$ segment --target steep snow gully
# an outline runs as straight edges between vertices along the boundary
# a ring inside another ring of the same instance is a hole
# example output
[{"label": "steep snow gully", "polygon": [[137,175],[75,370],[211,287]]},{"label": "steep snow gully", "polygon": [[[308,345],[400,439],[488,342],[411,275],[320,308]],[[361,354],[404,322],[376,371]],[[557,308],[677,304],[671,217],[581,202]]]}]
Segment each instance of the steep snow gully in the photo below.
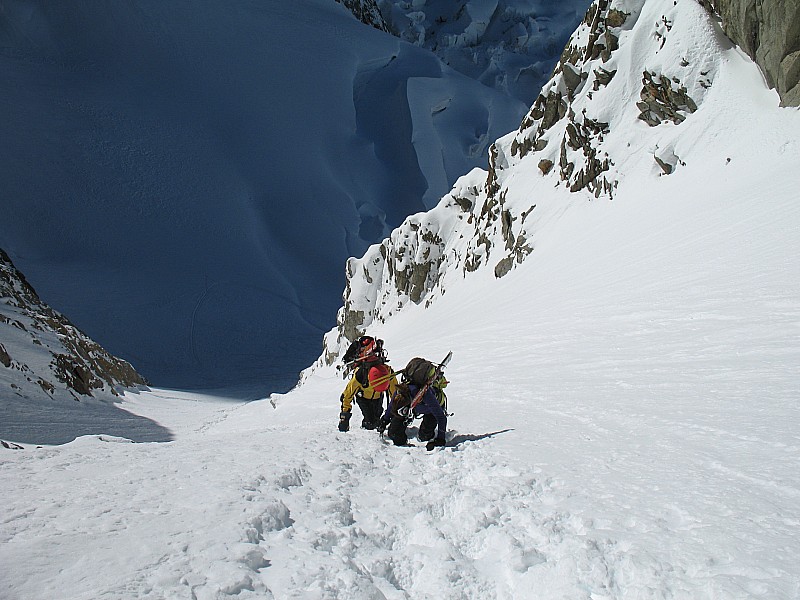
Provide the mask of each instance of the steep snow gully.
[{"label": "steep snow gully", "polygon": [[[450,446],[427,453],[424,447],[397,448],[356,427],[346,434],[336,431],[342,375],[321,359],[293,391],[249,402],[160,389],[127,393],[120,406],[163,427],[168,441],[144,444],[106,434],[83,436],[61,446],[0,451],[0,600],[212,600],[237,599],[456,600],[795,600],[800,597],[800,406],[800,263],[800,203],[796,200],[800,111],[780,108],[779,97],[765,87],[758,69],[726,41],[706,36],[715,26],[694,0],[665,3],[618,0],[617,9],[642,10],[631,31],[620,31],[615,64],[620,72],[601,90],[583,89],[602,105],[587,105],[587,118],[615,117],[605,143],[621,177],[612,202],[569,193],[560,173],[542,174],[536,150],[496,171],[499,209],[514,210],[487,229],[502,250],[504,223],[524,228],[534,251],[499,280],[490,261],[464,278],[462,268],[449,269],[434,302],[400,304],[402,287],[374,288],[380,265],[373,253],[351,263],[367,282],[350,287],[373,316],[367,332],[384,340],[393,366],[400,369],[412,356],[440,357],[454,350],[448,372]],[[650,126],[639,117],[640,76],[666,67],[714,75],[710,89],[692,75],[705,100],[684,121]],[[459,219],[478,228],[482,203],[466,210],[454,199],[410,220],[394,235],[439,234]],[[718,44],[715,73],[684,51]],[[653,159],[656,148],[669,148],[682,162],[669,175]],[[561,122],[544,151],[558,158],[569,123]],[[476,200],[487,176],[475,171],[461,180]],[[440,247],[457,255],[473,241],[466,235]],[[260,335],[253,324],[234,314],[244,335]],[[660,23],[672,29],[666,46],[657,38]],[[302,164],[300,184],[321,173]],[[132,232],[132,241],[144,246],[151,238]],[[349,161],[351,153],[338,151],[328,157]],[[353,86],[340,90],[352,107]],[[498,142],[500,150],[511,145],[514,134]],[[61,413],[52,428],[68,429]]]}]

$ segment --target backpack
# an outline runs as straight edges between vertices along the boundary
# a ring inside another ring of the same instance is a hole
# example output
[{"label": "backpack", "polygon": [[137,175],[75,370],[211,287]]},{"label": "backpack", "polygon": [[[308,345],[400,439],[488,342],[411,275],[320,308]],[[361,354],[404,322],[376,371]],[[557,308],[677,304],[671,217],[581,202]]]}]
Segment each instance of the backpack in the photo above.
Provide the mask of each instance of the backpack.
[{"label": "backpack", "polygon": [[363,361],[355,363],[355,371],[354,376],[360,385],[365,388],[370,386],[369,375],[369,371],[376,366],[386,364],[376,357],[372,358],[363,359]]},{"label": "backpack", "polygon": [[342,359],[345,365],[361,364],[365,362],[373,363],[386,362],[386,356],[383,347],[383,340],[374,338],[370,336],[364,335],[353,341],[343,355]]},{"label": "backpack", "polygon": [[437,366],[431,362],[422,358],[417,357],[411,359],[403,371],[403,378],[405,382],[409,382],[421,387],[428,383],[436,372]]},{"label": "backpack", "polygon": [[423,358],[416,357],[411,359],[403,371],[403,382],[406,384],[411,383],[419,387],[429,384],[442,408],[447,412],[447,398],[443,389],[448,383],[442,374],[436,381],[432,380],[439,366]]}]

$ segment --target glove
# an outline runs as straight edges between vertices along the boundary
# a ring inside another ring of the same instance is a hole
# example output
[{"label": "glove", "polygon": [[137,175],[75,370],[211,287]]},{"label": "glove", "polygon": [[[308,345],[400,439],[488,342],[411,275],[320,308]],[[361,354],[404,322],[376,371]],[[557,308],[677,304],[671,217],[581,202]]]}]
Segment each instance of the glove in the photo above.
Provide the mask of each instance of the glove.
[{"label": "glove", "polygon": [[444,447],[446,444],[445,439],[437,437],[433,440],[427,443],[426,448],[427,451],[432,451],[436,447]]},{"label": "glove", "polygon": [[338,429],[341,432],[345,432],[349,431],[349,425],[351,414],[350,412],[342,412],[340,413]]},{"label": "glove", "polygon": [[382,416],[378,423],[377,427],[377,431],[381,434],[383,434],[387,427],[389,423],[389,419],[383,417]]}]

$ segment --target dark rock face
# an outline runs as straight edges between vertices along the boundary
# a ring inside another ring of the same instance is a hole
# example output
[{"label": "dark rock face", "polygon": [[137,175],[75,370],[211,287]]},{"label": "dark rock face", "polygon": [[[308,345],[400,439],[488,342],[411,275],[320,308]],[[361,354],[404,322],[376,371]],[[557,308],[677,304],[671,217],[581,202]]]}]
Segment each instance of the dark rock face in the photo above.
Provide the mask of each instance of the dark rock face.
[{"label": "dark rock face", "polygon": [[10,356],[2,344],[0,344],[0,364],[6,367],[10,367],[11,363],[11,359]]},{"label": "dark rock face", "polygon": [[0,340],[0,365],[9,371],[1,372],[0,384],[4,387],[6,381],[15,394],[24,397],[43,392],[52,398],[65,391],[75,399],[79,396],[93,396],[95,392],[106,392],[115,396],[119,394],[116,389],[146,385],[146,381],[126,362],[111,355],[80,331],[65,317],[44,303],[22,274],[15,267],[6,253],[0,248]]},{"label": "dark rock face", "polygon": [[800,4],[795,0],[703,0],[703,4],[720,15],[725,33],[751,57],[762,68],[770,85],[776,88],[781,98],[783,106],[800,106]]},{"label": "dark rock face", "polygon": [[383,31],[388,31],[388,28],[380,12],[375,0],[336,0],[350,10],[358,19],[364,23]]},{"label": "dark rock face", "polygon": [[603,67],[618,49],[620,29],[626,25],[629,15],[610,6],[609,0],[599,0],[589,8],[579,30],[585,31],[585,36],[574,36],[565,48],[553,73],[554,77],[549,88],[540,94],[520,126],[519,133],[511,143],[511,156],[522,158],[532,152],[540,152],[547,147],[550,131],[558,123],[566,119],[566,126],[558,147],[557,162],[551,156],[539,160],[539,167],[543,175],[547,175],[556,163],[561,181],[565,182],[571,191],[587,190],[596,196],[612,194],[615,182],[603,175],[612,165],[611,158],[597,149],[608,132],[608,124],[585,116],[584,112],[578,113],[571,107],[577,97],[588,89],[597,91],[606,86],[613,80],[617,70],[608,70]]},{"label": "dark rock face", "polygon": [[641,112],[639,118],[651,126],[656,126],[665,121],[671,121],[677,125],[685,120],[686,113],[694,113],[697,109],[696,103],[687,94],[686,88],[680,85],[680,80],[671,80],[663,75],[658,75],[645,71],[643,75],[643,87],[640,94],[641,100],[637,105]]}]

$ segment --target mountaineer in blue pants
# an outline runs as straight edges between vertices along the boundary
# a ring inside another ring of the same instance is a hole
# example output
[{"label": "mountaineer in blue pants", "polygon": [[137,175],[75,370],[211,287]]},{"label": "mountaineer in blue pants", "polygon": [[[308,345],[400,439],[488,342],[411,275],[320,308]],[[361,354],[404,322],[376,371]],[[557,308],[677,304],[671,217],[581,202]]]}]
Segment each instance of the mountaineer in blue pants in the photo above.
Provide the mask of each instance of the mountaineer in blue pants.
[{"label": "mountaineer in blue pants", "polygon": [[411,400],[421,388],[413,383],[402,383],[397,385],[397,390],[382,417],[378,429],[382,432],[388,426],[387,435],[395,445],[408,445],[408,439],[406,429],[414,417],[423,417],[418,432],[418,439],[423,442],[427,441],[426,449],[431,450],[436,447],[445,445],[445,436],[447,428],[446,397],[442,389],[448,383],[443,377],[438,381],[429,387],[424,394],[421,401],[412,411],[412,415],[407,415]]}]

